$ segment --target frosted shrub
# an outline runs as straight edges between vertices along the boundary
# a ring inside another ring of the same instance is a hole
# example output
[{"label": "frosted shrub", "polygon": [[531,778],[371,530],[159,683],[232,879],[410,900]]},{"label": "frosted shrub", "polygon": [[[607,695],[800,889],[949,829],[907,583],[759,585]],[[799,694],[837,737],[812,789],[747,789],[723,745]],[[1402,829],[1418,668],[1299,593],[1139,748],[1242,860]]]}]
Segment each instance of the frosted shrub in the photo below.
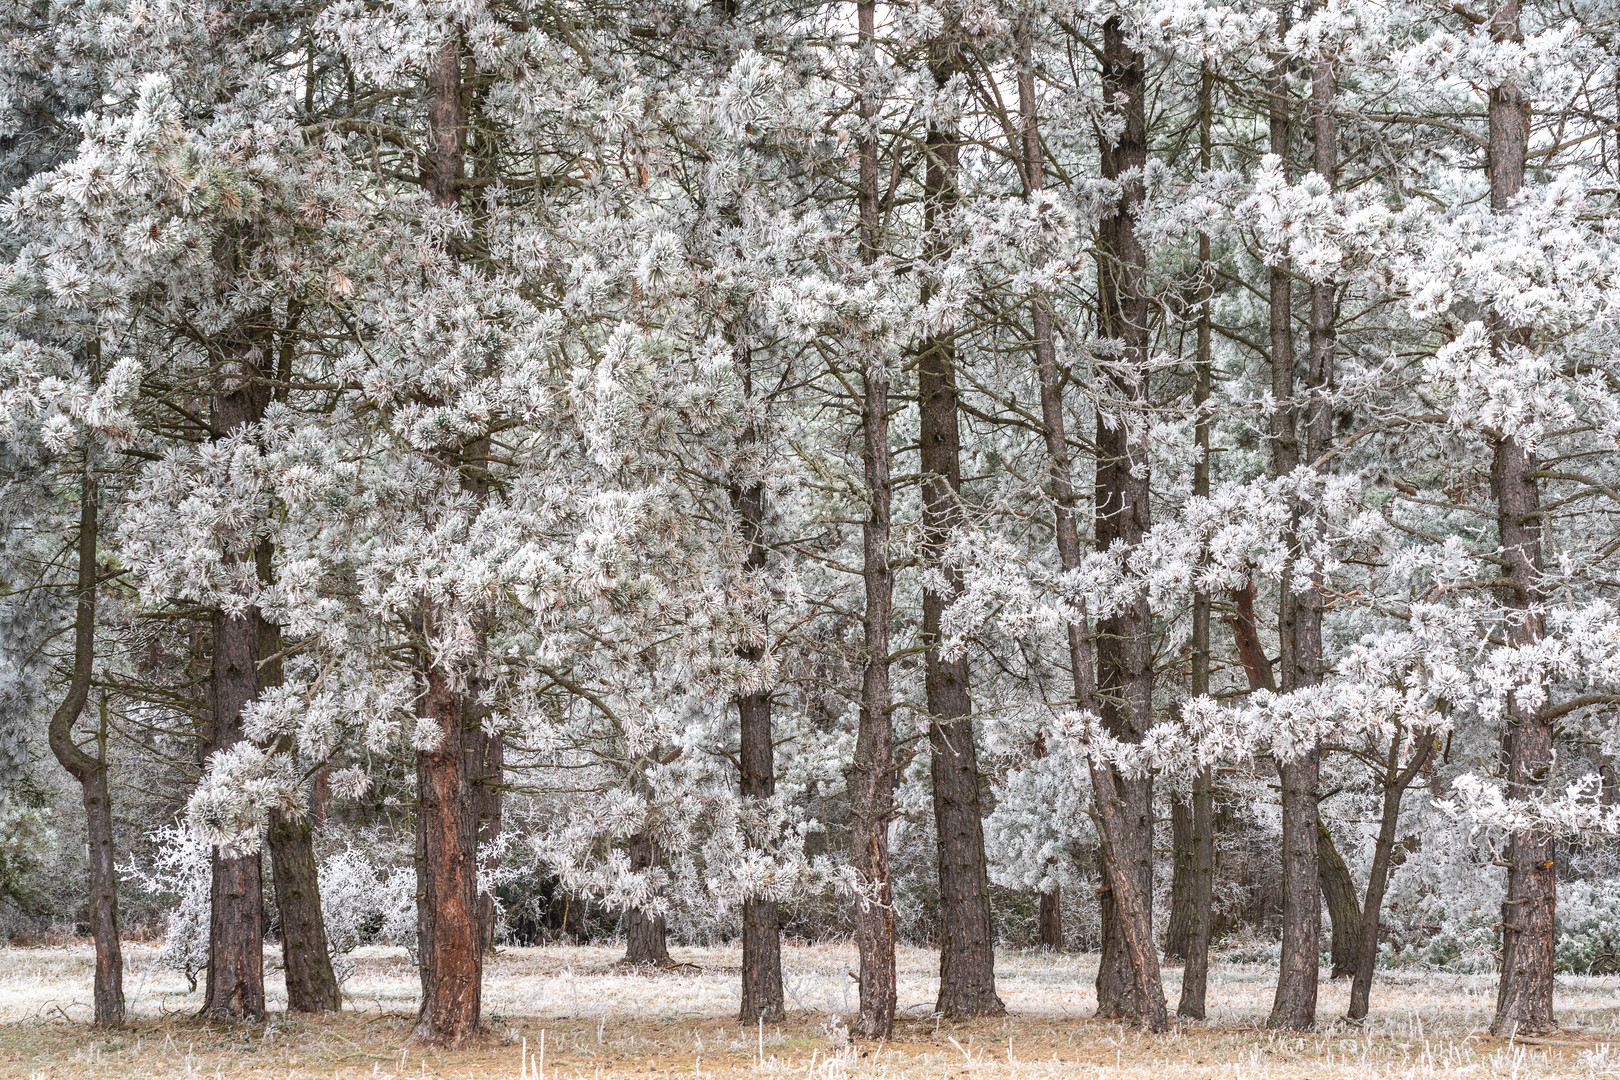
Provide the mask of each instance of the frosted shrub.
[{"label": "frosted shrub", "polygon": [[416,941],[416,880],[412,865],[388,865],[392,860],[382,859],[351,846],[328,856],[320,866],[322,912],[330,950],[341,982],[353,972],[353,964],[340,960],[362,944],[379,943],[404,946],[415,960]]},{"label": "frosted shrub", "polygon": [[1574,881],[1563,885],[1559,891],[1558,915],[1555,926],[1555,970],[1576,974],[1616,974],[1620,969],[1620,884],[1602,881]]},{"label": "frosted shrub", "polygon": [[197,974],[207,969],[212,865],[210,844],[174,822],[148,834],[152,852],[152,863],[143,869],[132,855],[129,865],[120,869],[124,879],[136,883],[145,893],[175,904],[167,917],[165,943],[159,955],[160,964],[185,976],[192,990],[196,990]]}]

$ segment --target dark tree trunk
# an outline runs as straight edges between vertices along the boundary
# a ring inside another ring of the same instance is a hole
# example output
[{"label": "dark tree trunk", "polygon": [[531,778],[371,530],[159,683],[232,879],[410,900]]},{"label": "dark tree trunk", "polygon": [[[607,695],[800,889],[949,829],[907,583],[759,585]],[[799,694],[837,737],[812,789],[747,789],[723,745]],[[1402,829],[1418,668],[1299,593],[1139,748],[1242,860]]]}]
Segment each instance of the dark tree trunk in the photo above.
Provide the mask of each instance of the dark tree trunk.
[{"label": "dark tree trunk", "polygon": [[1376,965],[1382,903],[1392,863],[1401,802],[1406,791],[1425,766],[1434,749],[1436,739],[1429,731],[1419,731],[1410,758],[1404,769],[1399,766],[1401,741],[1398,735],[1393,739],[1386,765],[1380,828],[1357,936],[1358,947],[1349,1007],[1346,1015],[1353,1020],[1363,1019],[1368,1013],[1370,991]]},{"label": "dark tree trunk", "polygon": [[[1150,527],[1149,480],[1150,449],[1144,416],[1127,416],[1148,409],[1148,298],[1145,277],[1145,255],[1135,228],[1144,194],[1142,172],[1147,162],[1145,57],[1128,43],[1123,20],[1113,16],[1103,26],[1102,79],[1105,99],[1122,104],[1124,122],[1116,142],[1102,144],[1102,175],[1121,184],[1120,206],[1100,224],[1098,256],[1103,336],[1121,343],[1121,361],[1107,369],[1107,394],[1116,405],[1099,407],[1096,429],[1096,541],[1099,551],[1121,542],[1127,550],[1138,546]],[[1115,918],[1104,920],[1105,956],[1111,936],[1129,957],[1132,978],[1124,982],[1120,966],[1104,966],[1098,973],[1099,1013],[1130,1015],[1150,1031],[1164,1029],[1166,1009],[1152,927],[1153,790],[1151,777],[1128,778],[1109,766],[1092,766],[1099,834]],[[1139,587],[1134,598],[1121,610],[1100,621],[1096,648],[1097,706],[1103,727],[1125,742],[1141,741],[1153,722],[1152,612],[1145,587]]]},{"label": "dark tree trunk", "polygon": [[[1213,775],[1208,767],[1195,776],[1191,799],[1192,890],[1181,995],[1177,1015],[1190,1019],[1205,1018],[1208,963],[1213,913],[1214,837]],[[1210,281],[1210,237],[1202,232],[1199,237],[1200,292],[1193,399],[1195,408],[1194,437],[1200,455],[1194,468],[1193,495],[1208,498],[1211,478],[1208,400],[1212,392],[1212,289]],[[1193,598],[1190,649],[1190,692],[1195,699],[1209,693],[1211,600],[1207,591],[1196,590]],[[1211,165],[1213,77],[1207,65],[1201,68],[1199,97],[1200,169],[1207,172]]]},{"label": "dark tree trunk", "polygon": [[[288,1011],[301,1012],[341,1011],[342,996],[330,956],[321,905],[317,865],[313,848],[313,827],[309,816],[274,811],[269,816],[267,839],[280,922]],[[261,617],[258,621],[258,677],[261,690],[283,684],[281,626]],[[267,585],[274,581],[272,544],[263,540],[255,551],[259,581]]]},{"label": "dark tree trunk", "polygon": [[[938,647],[944,610],[960,589],[960,571],[943,559],[951,529],[962,522],[959,424],[955,375],[955,349],[949,338],[929,338],[922,343],[918,359],[921,464],[923,475],[923,543],[925,563],[943,574],[945,590],[925,590],[922,601],[926,701],[930,717],[931,774],[940,890],[940,981],[936,1010],[950,1018],[1001,1014],[1006,1010],[995,990],[993,937],[967,658],[944,659]],[[954,127],[930,124],[927,138],[924,225],[932,258],[947,257],[950,241],[939,239],[958,198],[959,142]],[[948,35],[937,38],[930,49],[930,71],[940,89],[964,66],[959,48]],[[926,303],[933,290],[925,283],[921,300]]]},{"label": "dark tree trunk", "polygon": [[[481,864],[486,871],[495,871],[498,857],[494,849],[502,828],[504,768],[504,739],[499,732],[485,732],[481,726],[475,729],[468,724],[469,775],[475,777],[473,795],[477,820],[477,844],[479,849],[488,851]],[[479,944],[482,952],[493,951],[496,926],[496,900],[491,891],[480,891],[478,895]]]},{"label": "dark tree trunk", "polygon": [[1163,950],[1165,957],[1186,960],[1194,917],[1194,899],[1196,871],[1196,855],[1192,804],[1189,800],[1176,795],[1171,797],[1172,877],[1169,916]]},{"label": "dark tree trunk", "polygon": [[1331,924],[1331,978],[1336,979],[1354,975],[1360,954],[1359,942],[1362,923],[1362,910],[1351,874],[1336,847],[1326,824],[1319,817],[1317,821],[1319,877]]},{"label": "dark tree trunk", "polygon": [[[1553,837],[1545,831],[1525,830],[1509,838],[1507,894],[1502,905],[1502,960],[1497,1005],[1491,1028],[1493,1034],[1543,1035],[1557,1028],[1553,1013],[1555,880]],[[1540,579],[1542,562],[1537,459],[1515,437],[1492,435],[1493,455],[1491,477],[1505,576],[1514,583],[1505,600],[1514,615],[1504,630],[1510,646],[1526,648],[1544,635]],[[1529,130],[1529,105],[1516,85],[1508,81],[1490,89],[1488,111],[1492,210],[1505,213],[1524,184]],[[1506,743],[1508,798],[1533,799],[1547,786],[1554,761],[1555,729],[1542,710],[1528,706],[1510,694]],[[1494,41],[1519,41],[1520,0],[1505,0],[1491,18],[1490,28]],[[1526,331],[1494,321],[1493,328],[1497,349],[1527,342]]]},{"label": "dark tree trunk", "polygon": [[[895,780],[889,650],[893,573],[889,558],[891,517],[890,454],[888,443],[888,382],[882,370],[866,370],[861,375],[862,398],[863,479],[869,512],[863,530],[864,656],[858,729],[850,784],[851,858],[863,895],[856,902],[855,921],[859,963],[859,1009],[854,1033],[863,1038],[884,1039],[892,1033],[897,994],[894,915],[888,837]],[[881,246],[876,137],[862,137],[858,149],[861,256],[866,263],[874,262]],[[858,34],[863,45],[875,40],[875,6],[872,0],[862,0],[857,6]],[[876,116],[876,102],[869,93],[859,103],[863,119]]]},{"label": "dark tree trunk", "polygon": [[[664,916],[632,907],[626,909],[624,919],[626,938],[626,950],[625,963],[666,967],[673,964],[667,948],[666,924]],[[656,843],[647,833],[636,833],[629,840],[631,869],[638,872],[650,870],[658,864],[659,854]]]},{"label": "dark tree trunk", "polygon": [[[262,1018],[265,1012],[263,973],[263,911],[260,853],[233,858],[223,857],[217,848],[213,855],[208,973],[203,1015],[237,1020]],[[243,740],[242,709],[257,697],[260,620],[256,607],[237,614],[216,610],[212,617],[212,649],[210,691],[212,714],[201,750],[203,761]],[[221,381],[227,383],[213,396],[213,437],[219,440],[258,420],[265,403],[264,387],[256,379],[251,342],[238,338],[228,343]],[[228,560],[251,563],[256,559],[256,551],[223,553]]]},{"label": "dark tree trunk", "polygon": [[[742,906],[742,975],[740,1021],[783,1020],[786,1014],[781,966],[780,927],[776,901],[768,897],[747,897]],[[762,804],[774,797],[775,789],[772,703],[769,691],[761,690],[738,696],[740,793],[745,802]],[[769,559],[764,537],[765,499],[763,486],[758,481],[730,488],[730,499],[746,551],[744,570],[752,575],[763,575]],[[751,352],[740,339],[736,347],[745,396],[753,394]],[[738,656],[751,666],[760,663],[766,655],[761,644],[747,644],[738,648]],[[744,442],[751,447],[757,440],[757,431],[751,424],[744,433]],[[749,838],[751,843],[766,846],[777,838],[763,835]]]},{"label": "dark tree trunk", "polygon": [[1043,948],[1053,952],[1062,952],[1064,947],[1061,905],[1061,887],[1055,886],[1050,890],[1040,894],[1039,904],[1040,935]]},{"label": "dark tree trunk", "polygon": [[[419,703],[420,715],[440,731],[436,746],[417,751],[419,861],[418,866],[418,955],[423,994],[415,1036],[424,1041],[453,1048],[467,1045],[477,1035],[481,1010],[482,945],[478,918],[476,823],[472,784],[463,747],[461,696],[452,686],[446,672],[423,657],[424,691]],[[431,617],[421,619],[423,638],[429,640],[437,629]]]},{"label": "dark tree trunk", "polygon": [[[1305,1031],[1314,1026],[1319,974],[1320,888],[1317,870],[1317,787],[1320,753],[1312,747],[1293,760],[1278,761],[1282,807],[1282,937],[1278,983],[1267,1027]],[[1274,475],[1289,476],[1300,463],[1294,377],[1291,276],[1287,262],[1270,271],[1270,310],[1273,392],[1279,406],[1273,417],[1272,452]],[[1313,626],[1311,597],[1295,597],[1285,578],[1280,584],[1279,633],[1282,691],[1294,691],[1309,674],[1313,647],[1320,662],[1319,616]],[[1291,146],[1286,96],[1286,58],[1277,59],[1269,86],[1271,151],[1287,163]],[[1296,557],[1299,549],[1291,534],[1290,547]],[[1294,519],[1298,522],[1300,510],[1296,504]]]},{"label": "dark tree trunk", "polygon": [[88,919],[96,955],[93,991],[94,1025],[103,1028],[123,1026],[125,1015],[117,904],[116,847],[113,837],[106,746],[106,720],[100,725],[97,754],[88,754],[73,741],[73,728],[86,705],[93,681],[97,578],[98,486],[88,455],[81,479],[77,561],[74,661],[67,694],[52,716],[48,729],[48,742],[59,763],[80,785],[86,815]]},{"label": "dark tree trunk", "polygon": [[330,959],[319,895],[317,869],[313,851],[313,829],[307,816],[276,811],[271,814],[267,838],[280,918],[288,1009],[297,1012],[341,1011],[342,997]]}]

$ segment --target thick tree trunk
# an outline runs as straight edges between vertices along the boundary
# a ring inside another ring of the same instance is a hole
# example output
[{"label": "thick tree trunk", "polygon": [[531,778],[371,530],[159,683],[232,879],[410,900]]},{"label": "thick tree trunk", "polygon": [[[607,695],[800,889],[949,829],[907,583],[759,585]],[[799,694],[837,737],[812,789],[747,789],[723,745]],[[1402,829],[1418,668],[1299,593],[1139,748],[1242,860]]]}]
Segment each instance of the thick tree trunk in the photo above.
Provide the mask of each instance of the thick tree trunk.
[{"label": "thick tree trunk", "polygon": [[[1543,1035],[1557,1028],[1553,1013],[1555,880],[1555,841],[1547,832],[1525,830],[1509,838],[1507,894],[1502,905],[1502,957],[1497,1006],[1491,1029],[1494,1034]],[[1496,502],[1504,575],[1514,583],[1505,600],[1512,613],[1504,632],[1510,645],[1527,648],[1543,636],[1541,524],[1536,459],[1514,436],[1494,434],[1491,484]],[[1490,89],[1488,109],[1491,200],[1494,212],[1505,213],[1523,186],[1529,133],[1529,106],[1516,85],[1508,81]],[[1533,799],[1549,782],[1555,754],[1555,730],[1540,709],[1524,704],[1516,693],[1510,696],[1506,745],[1508,798]],[[1490,20],[1491,37],[1498,42],[1519,40],[1520,0],[1505,0]],[[1524,330],[1497,322],[1492,326],[1498,350],[1525,341]]]},{"label": "thick tree trunk", "polygon": [[[1204,1019],[1212,919],[1214,859],[1213,775],[1208,767],[1195,776],[1191,799],[1192,890],[1181,995],[1177,1015],[1191,1019]],[[1209,279],[1211,247],[1208,234],[1199,234],[1199,267],[1204,278],[1200,290],[1193,400],[1195,412],[1194,434],[1199,456],[1194,468],[1193,495],[1208,498],[1210,491],[1210,430],[1207,403],[1213,389],[1211,286]],[[1190,692],[1195,699],[1209,693],[1211,600],[1207,591],[1196,590],[1193,598],[1190,649]],[[1213,77],[1207,65],[1201,67],[1199,98],[1200,169],[1207,172],[1211,165]]]},{"label": "thick tree trunk", "polygon": [[1362,923],[1362,910],[1351,874],[1336,847],[1325,822],[1319,817],[1317,823],[1319,877],[1331,924],[1331,979],[1354,976],[1360,953],[1360,934]]},{"label": "thick tree trunk", "polygon": [[[1099,406],[1096,429],[1096,543],[1099,551],[1121,542],[1128,550],[1140,544],[1151,525],[1146,415],[1131,415],[1148,407],[1148,298],[1145,277],[1145,255],[1135,228],[1143,195],[1143,171],[1147,162],[1145,57],[1128,44],[1123,20],[1113,16],[1103,26],[1102,79],[1106,100],[1122,103],[1124,122],[1116,142],[1102,144],[1102,175],[1122,185],[1118,211],[1101,223],[1098,254],[1104,336],[1120,343],[1120,359],[1107,368],[1107,392],[1117,405]],[[1101,1015],[1130,1015],[1151,1031],[1164,1028],[1166,1010],[1152,928],[1153,787],[1151,777],[1126,777],[1110,766],[1092,766],[1100,839],[1115,918],[1104,920],[1105,955],[1112,936],[1129,957],[1132,976],[1127,982],[1119,965],[1101,967],[1096,981]],[[1141,740],[1153,723],[1152,613],[1145,587],[1139,587],[1132,601],[1100,622],[1096,651],[1097,703],[1101,722],[1115,737],[1132,742]]]},{"label": "thick tree trunk", "polygon": [[1039,909],[1040,935],[1043,948],[1053,952],[1062,952],[1064,947],[1061,905],[1061,887],[1054,887],[1050,890],[1039,895]]},{"label": "thick tree trunk", "polygon": [[[239,1020],[262,1018],[265,1012],[263,973],[263,916],[261,854],[224,858],[217,849],[213,853],[208,973],[202,1016]],[[212,648],[210,694],[213,714],[201,749],[203,761],[243,740],[242,709],[257,697],[260,620],[256,607],[237,614],[216,610],[212,617]],[[220,377],[229,385],[212,397],[212,426],[215,439],[223,438],[258,420],[266,399],[253,364],[251,342],[236,340],[229,343],[226,363]],[[257,552],[226,552],[226,559],[252,563]]]},{"label": "thick tree trunk", "polygon": [[[925,563],[942,574],[945,590],[925,590],[922,600],[926,700],[930,718],[931,771],[940,894],[940,981],[936,1010],[950,1018],[1002,1014],[1006,1009],[995,991],[993,937],[967,658],[944,659],[938,647],[944,610],[960,588],[960,570],[943,559],[951,528],[962,522],[959,423],[955,377],[955,348],[948,338],[929,338],[922,343],[918,359],[921,465],[923,476],[923,543]],[[931,257],[944,258],[949,244],[937,238],[958,198],[959,143],[955,130],[937,123],[928,127],[924,220]],[[947,35],[935,40],[930,51],[930,71],[940,89],[963,67],[960,50]],[[925,304],[933,289],[925,283],[922,299]]]},{"label": "thick tree trunk", "polygon": [[[482,951],[478,914],[475,801],[463,746],[461,698],[442,669],[424,658],[424,685],[419,707],[421,719],[438,730],[436,745],[417,750],[418,820],[418,956],[423,993],[415,1036],[424,1041],[453,1048],[467,1045],[477,1034],[480,1020]],[[430,615],[420,622],[424,639],[429,641],[437,629]]]},{"label": "thick tree trunk", "polygon": [[1364,1019],[1368,1012],[1370,991],[1376,965],[1381,909],[1391,867],[1402,797],[1433,754],[1436,739],[1429,731],[1419,731],[1410,758],[1404,769],[1400,767],[1400,738],[1393,738],[1386,766],[1380,829],[1370,873],[1365,903],[1361,910],[1362,919],[1357,936],[1358,951],[1347,1017],[1354,1020]]},{"label": "thick tree trunk", "polygon": [[98,485],[88,456],[81,478],[77,562],[74,661],[67,694],[53,714],[48,727],[48,742],[57,760],[80,785],[86,815],[88,923],[95,950],[93,1001],[95,1027],[121,1027],[125,1018],[117,903],[116,848],[113,837],[104,720],[99,731],[97,755],[86,754],[73,740],[73,728],[86,705],[93,680],[97,577]]},{"label": "thick tree trunk", "polygon": [[[669,967],[672,962],[667,947],[666,921],[663,915],[632,907],[625,910],[624,920],[626,939],[626,964]],[[658,864],[659,854],[655,841],[646,833],[637,833],[630,838],[629,846],[631,869],[638,872],[651,869]]]},{"label": "thick tree trunk", "polygon": [[[863,529],[864,657],[857,738],[850,781],[851,857],[862,895],[856,902],[855,920],[859,962],[859,1009],[854,1033],[863,1038],[882,1039],[891,1035],[897,996],[894,917],[888,835],[895,781],[891,703],[889,644],[893,573],[889,558],[891,495],[887,375],[874,365],[861,373],[863,481],[869,512]],[[863,136],[858,147],[860,245],[863,262],[874,263],[880,248],[881,221],[876,137]],[[862,0],[857,6],[858,33],[863,46],[875,40],[875,6],[872,0]],[[866,93],[859,104],[863,120],[875,118],[877,102]]]}]

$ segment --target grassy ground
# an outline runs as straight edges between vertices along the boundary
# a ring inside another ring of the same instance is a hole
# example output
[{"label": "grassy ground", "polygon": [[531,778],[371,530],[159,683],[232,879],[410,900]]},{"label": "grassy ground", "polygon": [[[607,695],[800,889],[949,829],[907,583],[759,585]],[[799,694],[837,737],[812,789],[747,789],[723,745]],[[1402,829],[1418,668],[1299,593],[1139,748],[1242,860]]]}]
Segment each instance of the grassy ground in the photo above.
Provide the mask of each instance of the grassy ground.
[{"label": "grassy ground", "polygon": [[[484,997],[490,1035],[476,1050],[444,1054],[409,1042],[417,978],[402,953],[366,949],[347,983],[348,1008],[341,1016],[307,1019],[282,1014],[280,973],[271,975],[272,1018],[259,1026],[205,1025],[192,1017],[200,1001],[182,979],[156,967],[152,947],[130,946],[125,982],[135,1022],[111,1036],[87,1027],[91,955],[87,947],[0,950],[0,1078],[343,1077],[400,1080],[431,1077],[521,1078],[525,1045],[531,1080],[543,1032],[546,1080],[626,1078],[727,1078],[1027,1080],[1077,1076],[1119,1078],[1275,1078],[1620,1076],[1620,976],[1560,981],[1558,1037],[1511,1044],[1485,1034],[1495,991],[1493,978],[1393,972],[1375,985],[1373,1018],[1359,1028],[1340,1021],[1348,989],[1342,982],[1323,987],[1320,1032],[1307,1037],[1276,1037],[1260,1028],[1270,1002],[1272,973],[1262,966],[1218,964],[1210,988],[1211,1019],[1151,1039],[1119,1024],[1091,1021],[1095,957],[1008,953],[999,958],[998,978],[1008,1017],[952,1025],[932,1017],[935,954],[907,948],[900,956],[900,1019],[894,1040],[881,1045],[850,1042],[837,1018],[854,1010],[852,947],[791,947],[783,951],[791,1019],[782,1025],[740,1027],[735,1020],[739,955],[732,949],[675,949],[679,970],[650,974],[623,970],[614,948],[503,949],[487,967]],[[1180,972],[1166,969],[1173,1002]]]}]

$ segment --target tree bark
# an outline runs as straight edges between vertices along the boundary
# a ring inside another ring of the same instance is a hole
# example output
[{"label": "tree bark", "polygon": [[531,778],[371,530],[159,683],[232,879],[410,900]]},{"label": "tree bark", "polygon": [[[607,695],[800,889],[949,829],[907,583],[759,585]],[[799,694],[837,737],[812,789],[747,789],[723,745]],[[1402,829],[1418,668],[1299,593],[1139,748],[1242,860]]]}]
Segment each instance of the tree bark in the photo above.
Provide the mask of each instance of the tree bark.
[{"label": "tree bark", "polygon": [[[1494,1034],[1543,1035],[1557,1028],[1553,1013],[1555,881],[1555,843],[1549,832],[1526,829],[1509,836],[1507,893],[1502,906],[1502,957],[1497,1006],[1491,1029]],[[1541,525],[1536,457],[1514,436],[1495,432],[1491,437],[1493,452],[1491,477],[1505,576],[1514,583],[1505,598],[1510,614],[1504,633],[1510,646],[1524,648],[1543,637]],[[1492,211],[1505,214],[1524,184],[1529,132],[1529,107],[1515,83],[1505,82],[1490,89],[1488,109],[1490,178]],[[1506,743],[1508,798],[1533,799],[1547,785],[1554,762],[1555,730],[1542,711],[1523,703],[1518,694],[1510,694]],[[1519,41],[1520,0],[1505,0],[1491,18],[1490,31],[1495,42]],[[1501,352],[1527,344],[1528,334],[1493,318],[1494,346]]]},{"label": "tree bark", "polygon": [[[1191,798],[1191,909],[1186,942],[1181,996],[1176,1013],[1185,1019],[1205,1018],[1209,950],[1213,919],[1214,839],[1213,775],[1207,767],[1195,776]],[[1199,455],[1194,467],[1193,496],[1208,498],[1211,479],[1209,413],[1207,403],[1212,392],[1212,285],[1209,278],[1211,249],[1208,233],[1199,233],[1199,264],[1202,277],[1197,325],[1194,392],[1194,439]],[[1190,645],[1190,693],[1195,698],[1209,694],[1211,599],[1207,590],[1197,589],[1193,596]],[[1201,66],[1199,95],[1200,169],[1206,173],[1211,166],[1213,77],[1207,65]]]},{"label": "tree bark", "polygon": [[87,894],[90,930],[96,954],[93,990],[94,1026],[104,1028],[121,1027],[126,1019],[122,979],[123,969],[117,905],[116,846],[113,838],[105,721],[100,728],[97,755],[88,754],[73,741],[73,727],[85,708],[93,681],[97,580],[98,486],[88,450],[80,486],[80,518],[77,541],[77,565],[73,668],[66,696],[50,718],[47,741],[60,765],[81,785],[81,799],[86,812]]},{"label": "tree bark", "polygon": [[[1122,19],[1112,16],[1103,27],[1102,80],[1105,100],[1122,103],[1124,124],[1116,143],[1101,143],[1103,176],[1122,185],[1118,210],[1100,224],[1098,254],[1103,336],[1118,343],[1118,359],[1106,366],[1107,393],[1118,403],[1117,413],[1099,405],[1096,428],[1096,541],[1099,551],[1121,543],[1127,550],[1140,544],[1151,525],[1149,497],[1150,446],[1147,441],[1149,299],[1145,279],[1145,255],[1135,228],[1144,192],[1142,176],[1147,160],[1145,57],[1128,44]],[[1112,918],[1102,921],[1106,957],[1110,937],[1118,937],[1112,955],[1128,955],[1130,972],[1117,964],[1101,966],[1097,979],[1100,1015],[1131,1015],[1149,1030],[1163,1030],[1166,1010],[1152,928],[1153,787],[1151,777],[1127,777],[1110,766],[1092,766],[1100,844],[1108,871]],[[1145,587],[1122,609],[1099,622],[1096,658],[1098,712],[1104,727],[1122,741],[1140,741],[1153,723],[1152,613]]]},{"label": "tree bark", "polygon": [[[921,467],[923,475],[923,554],[925,563],[942,574],[945,590],[925,589],[922,600],[926,700],[930,719],[931,774],[940,892],[940,981],[936,1009],[949,1018],[1002,1014],[1006,1010],[995,990],[993,936],[967,658],[944,659],[938,647],[944,610],[960,589],[961,572],[944,558],[951,529],[962,522],[959,418],[955,374],[955,348],[949,338],[931,337],[922,342],[918,359]],[[954,129],[936,122],[929,125],[926,148],[924,225],[930,259],[944,259],[950,243],[939,238],[958,199],[959,137]],[[963,66],[960,49],[946,33],[931,44],[929,66],[937,87],[942,89]],[[933,291],[925,282],[921,299],[926,304]]]},{"label": "tree bark", "polygon": [[[850,786],[852,861],[863,895],[857,900],[855,917],[859,964],[859,1009],[854,1033],[870,1040],[890,1037],[897,997],[894,918],[888,835],[895,778],[891,705],[889,645],[893,576],[889,555],[891,519],[890,451],[888,444],[888,378],[880,365],[870,365],[862,374],[863,481],[869,512],[863,528],[864,656],[858,729]],[[858,146],[860,244],[863,263],[875,262],[881,241],[876,138],[867,134]],[[863,46],[875,40],[875,6],[872,0],[862,0],[857,6],[858,33]],[[877,103],[869,92],[862,95],[859,114],[868,122],[876,117]]]},{"label": "tree bark", "polygon": [[[455,1049],[475,1039],[480,1025],[483,942],[477,881],[479,812],[468,729],[468,705],[450,673],[431,659],[428,644],[439,630],[440,613],[429,603],[417,619],[421,640],[419,716],[438,729],[437,745],[417,750],[418,816],[418,953],[423,995],[414,1037],[426,1042]],[[427,74],[429,147],[422,157],[422,183],[440,207],[456,207],[463,176],[468,123],[461,80],[462,29],[450,27]],[[462,472],[466,463],[460,453],[450,453],[445,465]],[[470,718],[476,723],[476,702]]]},{"label": "tree bark", "polygon": [[1380,826],[1357,938],[1358,951],[1347,1017],[1354,1020],[1364,1019],[1368,1012],[1370,991],[1376,965],[1382,903],[1391,867],[1402,797],[1432,756],[1436,740],[1431,732],[1421,731],[1416,734],[1413,751],[1406,767],[1400,768],[1400,737],[1393,738],[1386,765]]},{"label": "tree bark", "polygon": [[1052,952],[1062,952],[1064,947],[1061,907],[1061,887],[1055,886],[1048,891],[1041,893],[1039,897],[1039,916],[1042,947]]},{"label": "tree bark", "polygon": [[1362,923],[1362,909],[1352,877],[1334,843],[1325,821],[1317,817],[1319,878],[1331,925],[1331,979],[1354,976],[1360,953],[1360,935]]},{"label": "tree bark", "polygon": [[[342,1011],[342,996],[330,956],[321,904],[317,866],[313,848],[313,825],[308,815],[287,813],[277,809],[269,814],[266,845],[271,855],[272,876],[280,922],[288,1011],[297,1012]],[[260,690],[283,684],[281,627],[261,616],[258,620],[257,671]],[[269,541],[261,541],[255,553],[259,581],[266,586],[274,581],[273,548]]]},{"label": "tree bark", "polygon": [[[1282,937],[1278,980],[1268,1028],[1306,1031],[1314,1026],[1319,976],[1320,892],[1317,865],[1317,784],[1320,754],[1313,746],[1294,760],[1279,760],[1282,810]],[[1279,407],[1273,417],[1272,450],[1274,475],[1281,477],[1291,474],[1300,464],[1295,404],[1291,271],[1286,261],[1270,270],[1270,310],[1273,392]],[[1311,652],[1314,647],[1320,672],[1320,618],[1312,625],[1310,597],[1295,597],[1285,576],[1279,586],[1279,631],[1281,688],[1286,694],[1310,679]],[[1290,128],[1286,97],[1286,58],[1279,56],[1272,70],[1269,89],[1271,151],[1287,163],[1290,149]],[[1297,526],[1301,510],[1296,502],[1290,540],[1291,554],[1298,557]],[[1283,8],[1283,31],[1287,26],[1287,4]],[[1316,325],[1312,324],[1312,345],[1316,344]]]},{"label": "tree bark", "polygon": [[[209,960],[203,1016],[237,1020],[262,1018],[265,1012],[263,976],[263,914],[261,857],[259,853],[228,859],[215,849],[212,860]],[[229,749],[244,738],[241,712],[258,695],[258,609],[250,607],[237,615],[219,609],[213,613],[210,693],[213,713],[202,747],[202,759]],[[212,436],[219,440],[258,420],[266,399],[252,357],[252,343],[241,337],[226,342],[222,386],[212,398]],[[226,560],[252,562],[256,551],[225,551]]]},{"label": "tree bark", "polygon": [[1171,795],[1172,875],[1170,909],[1163,950],[1165,957],[1186,960],[1192,931],[1196,862],[1192,805],[1189,799]]},{"label": "tree bark", "polygon": [[[666,922],[663,915],[632,907],[625,911],[626,947],[625,963],[666,967],[673,964],[667,948]],[[631,867],[634,871],[645,871],[657,866],[659,856],[656,842],[646,833],[636,833],[629,840]]]}]

